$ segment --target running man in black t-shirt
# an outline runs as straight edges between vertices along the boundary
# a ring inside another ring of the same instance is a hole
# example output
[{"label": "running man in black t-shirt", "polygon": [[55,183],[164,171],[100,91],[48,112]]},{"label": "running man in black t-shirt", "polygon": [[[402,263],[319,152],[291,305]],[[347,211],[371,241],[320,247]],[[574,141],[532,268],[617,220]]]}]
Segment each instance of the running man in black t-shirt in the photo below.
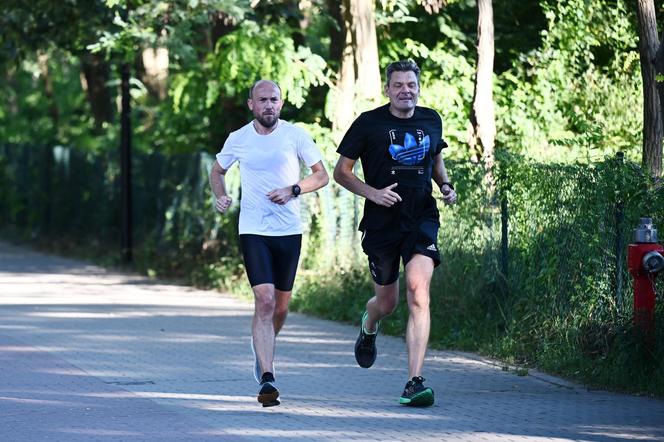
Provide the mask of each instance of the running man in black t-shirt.
[{"label": "running man in black t-shirt", "polygon": [[[419,94],[419,67],[411,60],[394,62],[387,67],[385,91],[390,103],[358,116],[345,135],[337,151],[340,155],[334,171],[334,179],[348,190],[365,198],[364,213],[359,228],[363,233],[362,246],[368,257],[370,271],[375,283],[375,295],[367,302],[355,348],[355,357],[361,367],[368,368],[373,365],[377,354],[375,342],[380,320],[393,312],[399,301],[399,260],[404,262],[409,312],[406,340],[409,364],[409,378],[399,403],[414,406],[431,406],[434,402],[433,389],[423,386],[422,369],[430,331],[429,290],[434,268],[441,263],[437,243],[439,215],[435,200],[432,195],[432,178],[441,191],[445,204],[453,204],[457,198],[454,188],[449,181],[441,152],[446,145],[442,138],[442,124],[440,116],[432,109],[416,106]],[[361,181],[353,172],[354,163],[360,158],[365,181]]]}]

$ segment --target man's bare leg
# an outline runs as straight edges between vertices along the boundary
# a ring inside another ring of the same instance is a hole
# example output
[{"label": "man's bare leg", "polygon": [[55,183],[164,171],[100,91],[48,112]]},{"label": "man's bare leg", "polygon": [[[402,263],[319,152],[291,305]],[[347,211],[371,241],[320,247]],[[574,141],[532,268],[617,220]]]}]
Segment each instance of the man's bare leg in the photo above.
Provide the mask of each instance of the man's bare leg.
[{"label": "man's bare leg", "polygon": [[367,319],[364,325],[364,331],[368,333],[375,333],[377,322],[392,313],[396,308],[398,304],[399,294],[399,282],[398,280],[393,283],[388,285],[381,285],[374,283],[375,295],[366,303]]},{"label": "man's bare leg", "polygon": [[386,286],[375,284],[375,295],[366,303],[366,319],[363,315],[362,321],[361,330],[355,344],[355,357],[357,362],[360,367],[367,368],[371,367],[375,362],[377,355],[376,343],[377,324],[379,320],[393,312],[397,305],[399,296],[398,289],[398,280],[393,283]]},{"label": "man's bare leg", "polygon": [[275,331],[274,317],[276,302],[274,284],[260,284],[253,287],[255,301],[255,307],[252,325],[252,332],[254,349],[262,372],[271,371],[274,355]]},{"label": "man's bare leg", "polygon": [[406,341],[408,351],[409,367],[409,379],[415,376],[421,376],[426,351],[430,332],[430,285],[435,264],[431,258],[417,253],[410,260],[405,267],[407,292],[407,299],[409,311],[409,318],[407,326]]},{"label": "man's bare leg", "polygon": [[273,316],[273,321],[275,336],[276,337],[282,328],[284,324],[288,314],[288,310],[290,299],[291,299],[292,291],[283,291],[275,289],[276,301],[275,308]]}]

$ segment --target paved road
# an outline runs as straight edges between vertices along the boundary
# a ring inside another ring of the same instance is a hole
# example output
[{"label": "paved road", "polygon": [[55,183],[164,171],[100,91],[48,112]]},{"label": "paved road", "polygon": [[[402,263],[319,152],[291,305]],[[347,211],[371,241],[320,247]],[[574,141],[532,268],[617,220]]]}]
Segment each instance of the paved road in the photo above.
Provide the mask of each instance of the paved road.
[{"label": "paved road", "polygon": [[425,377],[436,393],[436,406],[418,410],[398,405],[398,398],[407,376],[405,346],[400,338],[380,336],[378,363],[367,371],[356,366],[352,352],[356,328],[292,313],[278,341],[277,377],[282,393],[282,406],[262,409],[255,399],[257,387],[253,378],[249,331],[253,306],[219,293],[151,281],[141,277],[111,272],[89,264],[35,253],[0,242],[0,441],[299,441],[599,441],[664,440],[664,401],[588,390],[555,378],[536,373],[521,377],[503,369],[498,365],[471,354],[431,351],[427,357]]}]

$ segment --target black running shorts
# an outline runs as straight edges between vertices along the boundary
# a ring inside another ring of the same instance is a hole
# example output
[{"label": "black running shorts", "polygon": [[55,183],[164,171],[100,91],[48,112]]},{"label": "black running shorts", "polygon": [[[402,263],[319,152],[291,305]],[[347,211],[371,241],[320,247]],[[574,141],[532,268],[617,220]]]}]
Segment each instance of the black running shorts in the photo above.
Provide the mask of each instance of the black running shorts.
[{"label": "black running shorts", "polygon": [[273,284],[278,291],[292,291],[299,260],[302,238],[301,234],[281,236],[267,236],[251,234],[240,234],[240,242],[246,271],[251,287],[261,284]]},{"label": "black running shorts", "polygon": [[369,266],[373,280],[380,285],[388,285],[394,283],[399,277],[399,262],[401,257],[405,266],[416,253],[432,258],[436,267],[441,261],[437,246],[437,238],[439,226],[435,221],[424,221],[419,224],[419,229],[415,231],[403,232],[399,231],[393,232],[385,230],[365,230],[363,234],[362,247],[368,258]]}]

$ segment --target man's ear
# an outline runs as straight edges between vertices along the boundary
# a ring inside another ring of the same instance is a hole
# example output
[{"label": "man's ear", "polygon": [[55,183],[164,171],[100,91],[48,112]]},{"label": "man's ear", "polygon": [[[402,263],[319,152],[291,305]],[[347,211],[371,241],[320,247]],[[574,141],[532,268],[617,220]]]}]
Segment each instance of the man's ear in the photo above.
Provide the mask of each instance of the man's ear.
[{"label": "man's ear", "polygon": [[247,99],[247,105],[249,109],[249,110],[253,111],[253,101],[250,97],[250,99]]}]

